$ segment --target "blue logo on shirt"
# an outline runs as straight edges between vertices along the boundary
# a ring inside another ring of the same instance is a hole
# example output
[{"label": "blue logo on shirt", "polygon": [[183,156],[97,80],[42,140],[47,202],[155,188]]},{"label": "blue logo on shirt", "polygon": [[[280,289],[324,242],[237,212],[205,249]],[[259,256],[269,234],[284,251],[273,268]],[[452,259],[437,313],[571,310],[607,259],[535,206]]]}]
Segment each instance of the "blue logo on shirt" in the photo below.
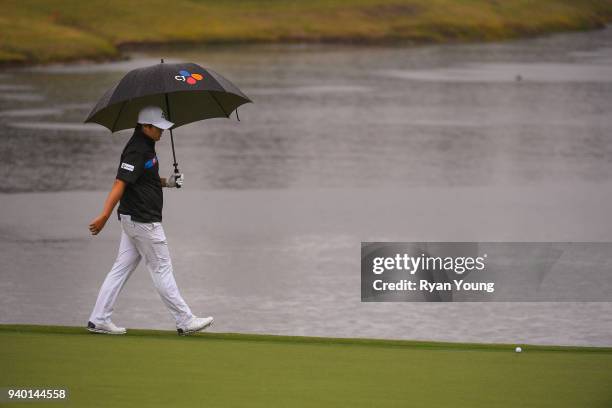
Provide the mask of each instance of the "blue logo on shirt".
[{"label": "blue logo on shirt", "polygon": [[154,158],[147,161],[144,166],[146,170],[154,167],[157,162],[157,157],[154,157]]}]

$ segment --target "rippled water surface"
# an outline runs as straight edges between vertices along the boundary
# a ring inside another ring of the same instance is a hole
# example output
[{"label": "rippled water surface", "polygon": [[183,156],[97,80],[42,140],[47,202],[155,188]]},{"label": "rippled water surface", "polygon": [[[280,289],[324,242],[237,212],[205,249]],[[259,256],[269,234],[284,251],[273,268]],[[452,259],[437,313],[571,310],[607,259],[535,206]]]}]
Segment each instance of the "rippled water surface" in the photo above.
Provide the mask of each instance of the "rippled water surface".
[{"label": "rippled water surface", "polygon": [[[185,189],[165,192],[164,222],[179,285],[194,311],[216,315],[215,331],[502,342],[612,345],[612,308],[611,303],[361,304],[359,284],[360,241],[397,240],[611,241],[612,231],[608,204],[612,196],[612,29],[501,43],[408,48],[285,45],[168,49],[134,53],[128,61],[103,64],[75,64],[5,70],[0,73],[0,176],[0,322],[84,325],[100,285],[116,254],[120,228],[113,218],[99,237],[88,236],[87,224],[98,213],[115,174],[121,151],[131,132],[112,133],[100,126],[82,123],[97,99],[129,70],[160,61],[192,61],[215,70],[234,82],[256,103],[240,107],[240,118],[208,120],[178,128],[174,133],[179,164],[186,177]],[[119,298],[114,320],[129,327],[172,328],[172,321],[159,300],[145,268],[141,265]],[[171,172],[169,133],[157,145],[161,172]]]}]

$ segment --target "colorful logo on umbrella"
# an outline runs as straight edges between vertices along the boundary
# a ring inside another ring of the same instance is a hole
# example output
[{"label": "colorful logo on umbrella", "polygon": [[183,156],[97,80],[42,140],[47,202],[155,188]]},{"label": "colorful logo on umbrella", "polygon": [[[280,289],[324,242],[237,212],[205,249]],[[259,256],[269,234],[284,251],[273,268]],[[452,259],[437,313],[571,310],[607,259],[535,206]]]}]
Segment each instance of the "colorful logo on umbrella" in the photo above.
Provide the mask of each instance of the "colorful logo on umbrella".
[{"label": "colorful logo on umbrella", "polygon": [[198,80],[199,81],[203,79],[203,75],[196,73],[191,74],[191,73],[185,70],[182,70],[178,72],[180,75],[175,76],[176,81],[181,81],[186,82],[191,85],[192,85],[196,84]]}]

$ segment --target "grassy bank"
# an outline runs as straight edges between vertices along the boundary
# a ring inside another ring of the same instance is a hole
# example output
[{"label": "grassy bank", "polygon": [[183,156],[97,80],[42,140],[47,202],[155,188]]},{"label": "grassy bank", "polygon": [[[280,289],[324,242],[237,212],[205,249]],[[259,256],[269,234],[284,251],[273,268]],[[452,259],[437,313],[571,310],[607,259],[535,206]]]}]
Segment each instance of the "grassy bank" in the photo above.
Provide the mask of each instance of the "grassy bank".
[{"label": "grassy bank", "polygon": [[535,35],[559,31],[593,29],[612,20],[612,0],[355,0],[351,1],[333,0],[290,1],[274,0],[232,0],[214,2],[201,0],[175,0],[170,3],[158,0],[142,1],[92,0],[83,3],[70,0],[0,0],[3,11],[0,16],[0,64],[41,63],[82,59],[99,60],[121,58],[121,48],[135,44],[184,43],[313,42],[348,42],[359,43],[402,42],[418,44],[457,41],[487,41]]},{"label": "grassy bank", "polygon": [[219,407],[235,406],[264,407],[274,406],[359,407],[414,406],[493,407],[604,407],[612,401],[609,385],[612,381],[612,348],[594,348],[527,346],[522,354],[513,353],[513,346],[494,345],[298,337],[209,333],[183,338],[173,332],[132,330],[125,336],[90,335],[82,328],[38,326],[0,325],[0,387],[63,387],[69,390],[68,406],[139,406],[162,407],[185,405]]}]

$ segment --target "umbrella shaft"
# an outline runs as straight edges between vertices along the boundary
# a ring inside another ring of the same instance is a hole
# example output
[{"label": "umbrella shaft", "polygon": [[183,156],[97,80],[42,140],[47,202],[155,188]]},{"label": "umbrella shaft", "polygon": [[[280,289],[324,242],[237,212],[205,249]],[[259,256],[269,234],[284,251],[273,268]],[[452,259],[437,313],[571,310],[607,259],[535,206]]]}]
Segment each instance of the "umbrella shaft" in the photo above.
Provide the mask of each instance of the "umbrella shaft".
[{"label": "umbrella shaft", "polygon": [[[175,169],[175,173],[179,173],[178,166],[176,159],[175,151],[172,128],[171,130],[170,128],[171,143],[174,163],[173,164]],[[170,107],[169,100],[167,92],[165,95],[165,99],[168,118],[168,120],[172,121],[172,117]],[[162,62],[163,64],[163,60],[162,58]]]},{"label": "umbrella shaft", "polygon": [[173,133],[171,128],[170,130],[171,142],[173,157],[173,165],[175,168],[175,173],[179,173],[177,165],[179,165],[178,164],[176,160],[174,144],[173,137]]}]

